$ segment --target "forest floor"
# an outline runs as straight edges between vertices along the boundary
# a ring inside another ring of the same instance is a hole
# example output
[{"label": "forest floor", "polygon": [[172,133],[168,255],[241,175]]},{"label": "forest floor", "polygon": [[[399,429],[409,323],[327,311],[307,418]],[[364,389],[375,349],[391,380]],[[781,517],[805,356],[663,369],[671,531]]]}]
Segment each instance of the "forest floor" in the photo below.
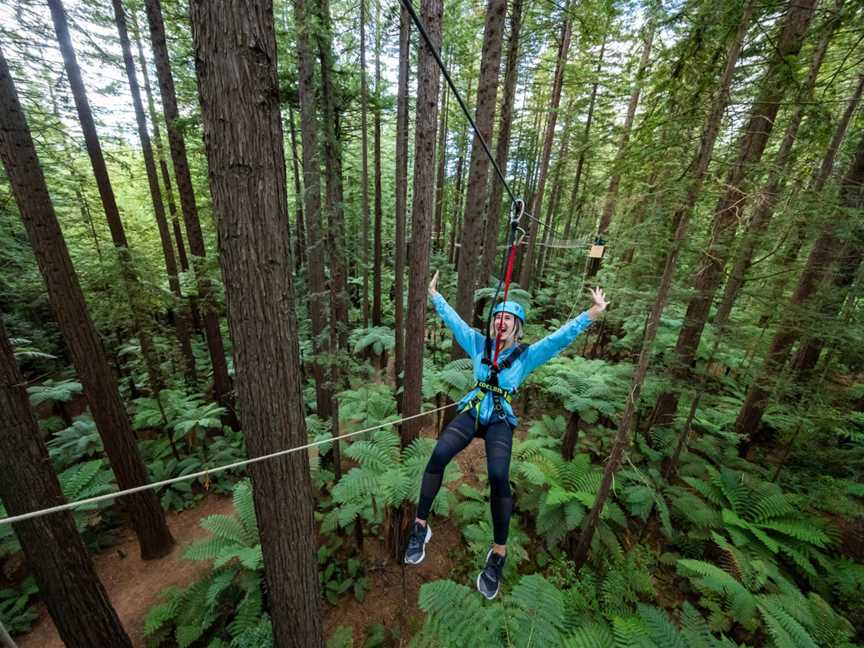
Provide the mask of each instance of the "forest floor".
[{"label": "forest floor", "polygon": [[[464,568],[464,548],[459,527],[448,519],[432,518],[433,538],[428,547],[426,558],[420,566],[402,567],[388,556],[383,541],[375,537],[366,537],[364,553],[369,590],[362,603],[349,594],[343,595],[337,606],[322,605],[325,636],[329,637],[339,626],[352,626],[355,646],[362,646],[369,628],[380,623],[403,639],[399,643],[403,646],[423,625],[424,613],[418,608],[419,588],[427,582],[456,576],[453,569]],[[232,498],[212,494],[192,509],[168,516],[168,523],[177,544],[169,555],[161,559],[145,562],[140,559],[132,530],[122,530],[120,543],[93,557],[97,571],[120,618],[135,647],[145,648],[144,621],[150,609],[161,601],[161,591],[170,586],[185,587],[207,574],[210,564],[183,559],[185,548],[192,542],[208,536],[208,532],[199,526],[200,519],[215,514],[232,514]],[[31,632],[16,639],[20,648],[64,648],[45,606],[40,604],[37,608],[40,614]],[[478,476],[486,471],[484,442],[476,438],[457,458],[463,477],[452,485],[466,483],[484,489]],[[423,431],[423,436],[437,436],[431,426]]]}]

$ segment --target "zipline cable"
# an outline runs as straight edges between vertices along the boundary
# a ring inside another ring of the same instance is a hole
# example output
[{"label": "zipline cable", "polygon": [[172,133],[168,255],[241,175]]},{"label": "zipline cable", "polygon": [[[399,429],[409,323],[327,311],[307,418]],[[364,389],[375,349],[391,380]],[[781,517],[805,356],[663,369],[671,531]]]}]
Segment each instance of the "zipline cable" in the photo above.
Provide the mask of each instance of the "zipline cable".
[{"label": "zipline cable", "polygon": [[[409,14],[413,22],[425,41],[428,48],[457,100],[462,111],[479,141],[485,153],[495,170],[496,174],[504,187],[510,199],[511,204],[514,208],[519,201],[511,189],[503,173],[491,152],[486,141],[476,125],[462,97],[454,83],[445,64],[441,58],[429,35],[412,4],[411,0],[399,0],[400,4],[404,7]],[[528,212],[524,212],[524,215],[544,228],[551,229],[545,223]]]},{"label": "zipline cable", "polygon": [[314,447],[401,423],[419,417],[429,415],[456,405],[456,402],[396,420],[326,439],[252,458],[172,478],[98,496],[83,499],[72,502],[27,513],[0,519],[0,526],[11,524],[48,515],[54,513],[74,509],[82,506],[112,500],[127,495],[158,488],[180,482],[205,477],[232,469],[260,462]]}]

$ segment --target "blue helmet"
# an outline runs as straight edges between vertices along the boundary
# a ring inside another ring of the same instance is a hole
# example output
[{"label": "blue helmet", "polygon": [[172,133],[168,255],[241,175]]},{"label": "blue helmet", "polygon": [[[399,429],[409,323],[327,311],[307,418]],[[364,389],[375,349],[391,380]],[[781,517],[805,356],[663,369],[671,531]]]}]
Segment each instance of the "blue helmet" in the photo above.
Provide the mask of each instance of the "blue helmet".
[{"label": "blue helmet", "polygon": [[518,302],[508,300],[497,304],[493,310],[493,317],[497,314],[502,312],[509,313],[515,316],[524,324],[525,322],[525,312],[522,306]]}]

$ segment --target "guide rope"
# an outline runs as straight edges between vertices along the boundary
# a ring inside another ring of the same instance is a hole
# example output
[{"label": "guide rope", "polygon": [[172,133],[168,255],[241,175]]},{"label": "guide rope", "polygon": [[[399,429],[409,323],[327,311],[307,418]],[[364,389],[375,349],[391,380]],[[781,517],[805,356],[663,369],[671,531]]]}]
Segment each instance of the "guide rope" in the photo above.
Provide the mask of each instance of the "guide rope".
[{"label": "guide rope", "polygon": [[372,431],[438,412],[456,405],[456,402],[396,420],[337,436],[282,450],[268,454],[208,469],[119,491],[83,499],[14,516],[7,517],[0,519],[0,526],[16,523],[63,511],[71,510],[82,506],[116,499],[120,497],[144,491],[156,489],[176,483],[195,479],[203,477],[207,478],[214,474],[268,460]]}]

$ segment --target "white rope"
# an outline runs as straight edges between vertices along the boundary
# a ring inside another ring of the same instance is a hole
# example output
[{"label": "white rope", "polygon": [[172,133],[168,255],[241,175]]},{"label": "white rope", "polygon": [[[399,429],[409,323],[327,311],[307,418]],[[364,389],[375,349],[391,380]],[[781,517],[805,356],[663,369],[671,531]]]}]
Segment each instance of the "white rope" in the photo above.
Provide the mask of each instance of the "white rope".
[{"label": "white rope", "polygon": [[80,500],[19,515],[7,517],[0,519],[0,526],[11,524],[59,512],[73,509],[81,506],[115,499],[119,497],[202,477],[274,458],[336,441],[382,428],[392,426],[416,418],[434,413],[454,406],[458,403],[452,403],[438,408],[371,427],[299,446],[209,469],[124,490]]}]

